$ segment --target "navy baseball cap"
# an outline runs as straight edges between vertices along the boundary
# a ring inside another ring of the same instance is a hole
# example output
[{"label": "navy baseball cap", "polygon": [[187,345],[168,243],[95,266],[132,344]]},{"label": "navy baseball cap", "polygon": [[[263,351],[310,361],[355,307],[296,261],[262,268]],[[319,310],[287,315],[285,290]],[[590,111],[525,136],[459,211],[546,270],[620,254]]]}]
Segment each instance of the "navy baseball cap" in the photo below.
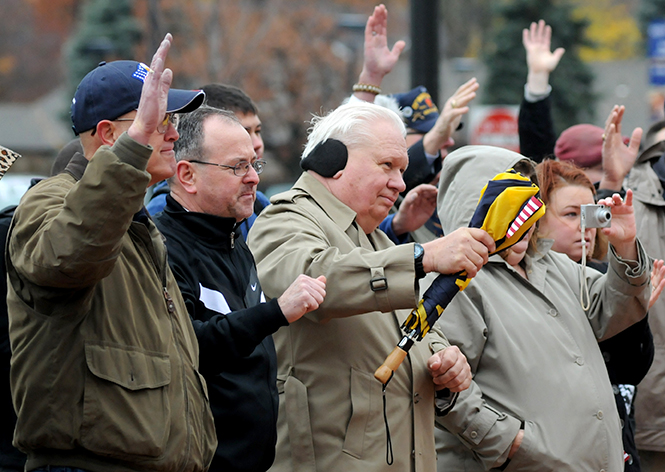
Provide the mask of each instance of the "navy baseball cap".
[{"label": "navy baseball cap", "polygon": [[408,128],[414,129],[422,133],[426,133],[431,130],[439,116],[438,108],[434,103],[427,89],[423,86],[419,86],[408,92],[395,94],[391,95],[399,104],[405,123]]},{"label": "navy baseball cap", "polygon": [[[77,88],[71,107],[72,127],[76,135],[94,128],[101,120],[113,120],[129,112],[138,108],[144,80],[149,71],[148,66],[139,62],[127,60],[108,62],[102,62],[84,77]],[[187,113],[195,110],[203,103],[205,96],[204,92],[200,90],[192,90],[170,89],[168,94],[167,113]]]}]

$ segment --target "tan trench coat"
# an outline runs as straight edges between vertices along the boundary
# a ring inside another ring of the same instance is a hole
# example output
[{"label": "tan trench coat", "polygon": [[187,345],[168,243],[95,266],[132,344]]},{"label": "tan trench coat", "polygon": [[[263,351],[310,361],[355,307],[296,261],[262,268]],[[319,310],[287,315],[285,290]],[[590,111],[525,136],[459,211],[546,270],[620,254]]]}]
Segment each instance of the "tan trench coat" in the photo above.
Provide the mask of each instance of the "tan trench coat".
[{"label": "tan trench coat", "polygon": [[[413,244],[394,246],[380,229],[367,235],[354,224],[355,213],[337,199],[313,177],[305,172],[290,191],[273,197],[272,204],[261,213],[249,235],[249,245],[256,259],[261,283],[267,296],[278,297],[299,274],[327,276],[327,295],[321,308],[273,334],[278,356],[278,387],[280,394],[277,453],[272,471],[320,472],[325,471],[365,472],[382,471],[435,471],[433,383],[425,365],[431,354],[449,345],[442,336],[432,332],[423,342],[416,343],[386,389],[387,411],[395,463],[391,466],[386,465],[386,433],[382,410],[382,386],[372,375],[401,337],[400,325],[416,302]],[[371,291],[370,279],[387,283],[387,290]]]}]

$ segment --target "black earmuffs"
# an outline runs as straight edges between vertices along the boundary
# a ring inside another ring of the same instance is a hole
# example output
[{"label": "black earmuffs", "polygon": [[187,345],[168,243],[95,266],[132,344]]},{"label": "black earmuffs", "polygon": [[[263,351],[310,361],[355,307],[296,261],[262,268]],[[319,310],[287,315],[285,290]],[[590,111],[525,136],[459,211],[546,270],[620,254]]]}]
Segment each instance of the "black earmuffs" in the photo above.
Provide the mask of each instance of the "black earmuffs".
[{"label": "black earmuffs", "polygon": [[317,145],[305,158],[301,159],[300,165],[303,170],[311,170],[324,177],[331,178],[338,172],[344,169],[347,163],[348,157],[348,151],[346,145],[337,139],[330,138],[325,141]]}]

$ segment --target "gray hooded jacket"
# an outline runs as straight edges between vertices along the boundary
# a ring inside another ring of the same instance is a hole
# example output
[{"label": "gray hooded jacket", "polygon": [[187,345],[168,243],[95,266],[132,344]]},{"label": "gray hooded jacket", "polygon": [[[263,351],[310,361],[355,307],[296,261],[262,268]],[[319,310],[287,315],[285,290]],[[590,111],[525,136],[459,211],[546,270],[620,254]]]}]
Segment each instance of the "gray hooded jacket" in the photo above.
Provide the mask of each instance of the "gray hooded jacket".
[{"label": "gray hooded jacket", "polygon": [[[650,310],[649,324],[653,334],[655,351],[653,363],[647,375],[638,386],[635,402],[635,416],[636,424],[635,441],[638,448],[642,450],[665,452],[665,297],[660,297]],[[650,162],[659,159],[665,152],[665,142],[661,141],[647,148],[638,158],[623,186],[633,190],[637,234],[643,242],[648,255],[658,258],[665,258],[665,202],[662,185]]]},{"label": "gray hooded jacket", "polygon": [[[528,281],[496,254],[468,286],[455,298],[442,315],[439,325],[452,343],[459,346],[467,357],[475,377],[471,387],[460,394],[455,408],[446,417],[438,418],[437,443],[439,471],[484,471],[505,465],[510,447],[520,428],[525,430],[523,443],[504,470],[509,471],[623,471],[621,427],[610,382],[597,341],[612,335],[644,317],[649,296],[649,262],[638,242],[639,261],[621,261],[611,249],[608,275],[586,268],[591,298],[591,308],[585,312],[580,305],[580,267],[565,255],[549,251],[551,240],[541,240],[537,252],[529,252],[523,261]],[[485,146],[468,146],[453,152],[445,159],[439,191],[439,215],[446,234],[469,224],[483,186],[497,174],[510,168],[524,157],[511,151]]]}]

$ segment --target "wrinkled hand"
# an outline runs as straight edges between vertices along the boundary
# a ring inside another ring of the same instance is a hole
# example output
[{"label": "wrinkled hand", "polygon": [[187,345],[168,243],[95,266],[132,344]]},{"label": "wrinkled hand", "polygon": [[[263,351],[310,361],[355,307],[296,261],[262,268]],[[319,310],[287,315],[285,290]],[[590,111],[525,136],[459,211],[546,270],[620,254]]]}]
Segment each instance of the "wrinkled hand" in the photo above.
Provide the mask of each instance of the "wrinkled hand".
[{"label": "wrinkled hand", "polygon": [[145,79],[136,116],[128,130],[128,135],[141,144],[147,145],[150,138],[157,128],[158,124],[162,121],[166,113],[168,94],[171,84],[173,75],[171,70],[165,67],[165,62],[173,37],[168,32],[152,59],[150,70]]},{"label": "wrinkled hand", "polygon": [[[364,48],[364,57],[363,68],[358,81],[360,83],[380,86],[384,76],[391,72],[405,46],[405,41],[397,41],[391,50],[388,46],[387,35],[387,21],[388,13],[386,7],[382,4],[375,7],[373,13],[368,19],[365,29]],[[366,93],[356,91],[356,95],[364,95],[357,98],[366,99]],[[373,101],[374,95],[367,97],[367,101]]]},{"label": "wrinkled hand", "polygon": [[475,77],[460,86],[450,98],[446,102],[434,126],[423,138],[423,145],[426,152],[432,155],[436,154],[442,149],[453,145],[452,135],[456,130],[461,120],[462,116],[469,111],[468,105],[476,96],[479,85]]},{"label": "wrinkled hand", "polygon": [[324,300],[326,293],[326,280],[325,276],[320,276],[315,279],[306,275],[301,274],[285,291],[278,299],[278,303],[289,324],[299,319],[306,313],[316,310]]},{"label": "wrinkled hand", "polygon": [[550,73],[555,70],[560,60],[565,52],[565,48],[557,48],[554,52],[550,52],[552,31],[550,26],[545,23],[543,19],[536,23],[531,23],[530,28],[523,30],[523,44],[526,51],[526,56],[528,69],[527,86],[532,93],[544,93],[547,89]]},{"label": "wrinkled hand", "polygon": [[651,296],[649,302],[648,308],[650,309],[658,299],[662,292],[665,287],[665,264],[663,260],[655,260],[653,264],[651,275],[651,283],[652,289]]},{"label": "wrinkled hand", "polygon": [[400,205],[399,209],[394,218],[392,224],[392,228],[395,234],[399,236],[416,230],[426,223],[436,210],[437,189],[434,185],[422,184],[417,186],[408,192]]},{"label": "wrinkled hand", "polygon": [[635,241],[636,235],[636,228],[633,204],[632,205],[633,195],[632,189],[627,189],[625,201],[616,192],[613,196],[598,201],[598,203],[610,207],[612,214],[611,227],[607,228],[602,228],[602,232],[607,236],[610,243],[615,249],[618,255],[625,259],[637,260],[637,250]]},{"label": "wrinkled hand", "polygon": [[622,188],[622,184],[625,177],[629,172],[634,164],[639,152],[639,147],[643,132],[641,128],[635,128],[631,136],[630,141],[628,146],[625,145],[621,133],[621,126],[622,120],[625,110],[624,106],[615,105],[607,118],[605,125],[604,138],[602,148],[602,158],[603,176],[600,184],[600,188],[618,191]]},{"label": "wrinkled hand", "polygon": [[426,272],[438,272],[444,274],[453,274],[465,270],[469,278],[473,278],[488,260],[488,254],[495,251],[495,243],[491,236],[484,230],[476,228],[459,228],[451,233],[435,240],[422,244],[425,251],[423,259],[423,267]]},{"label": "wrinkled hand", "polygon": [[447,388],[453,392],[460,392],[467,389],[471,384],[472,379],[471,370],[466,358],[457,346],[449,346],[431,356],[427,363],[428,370],[433,379],[435,386],[435,390],[440,390]]}]

